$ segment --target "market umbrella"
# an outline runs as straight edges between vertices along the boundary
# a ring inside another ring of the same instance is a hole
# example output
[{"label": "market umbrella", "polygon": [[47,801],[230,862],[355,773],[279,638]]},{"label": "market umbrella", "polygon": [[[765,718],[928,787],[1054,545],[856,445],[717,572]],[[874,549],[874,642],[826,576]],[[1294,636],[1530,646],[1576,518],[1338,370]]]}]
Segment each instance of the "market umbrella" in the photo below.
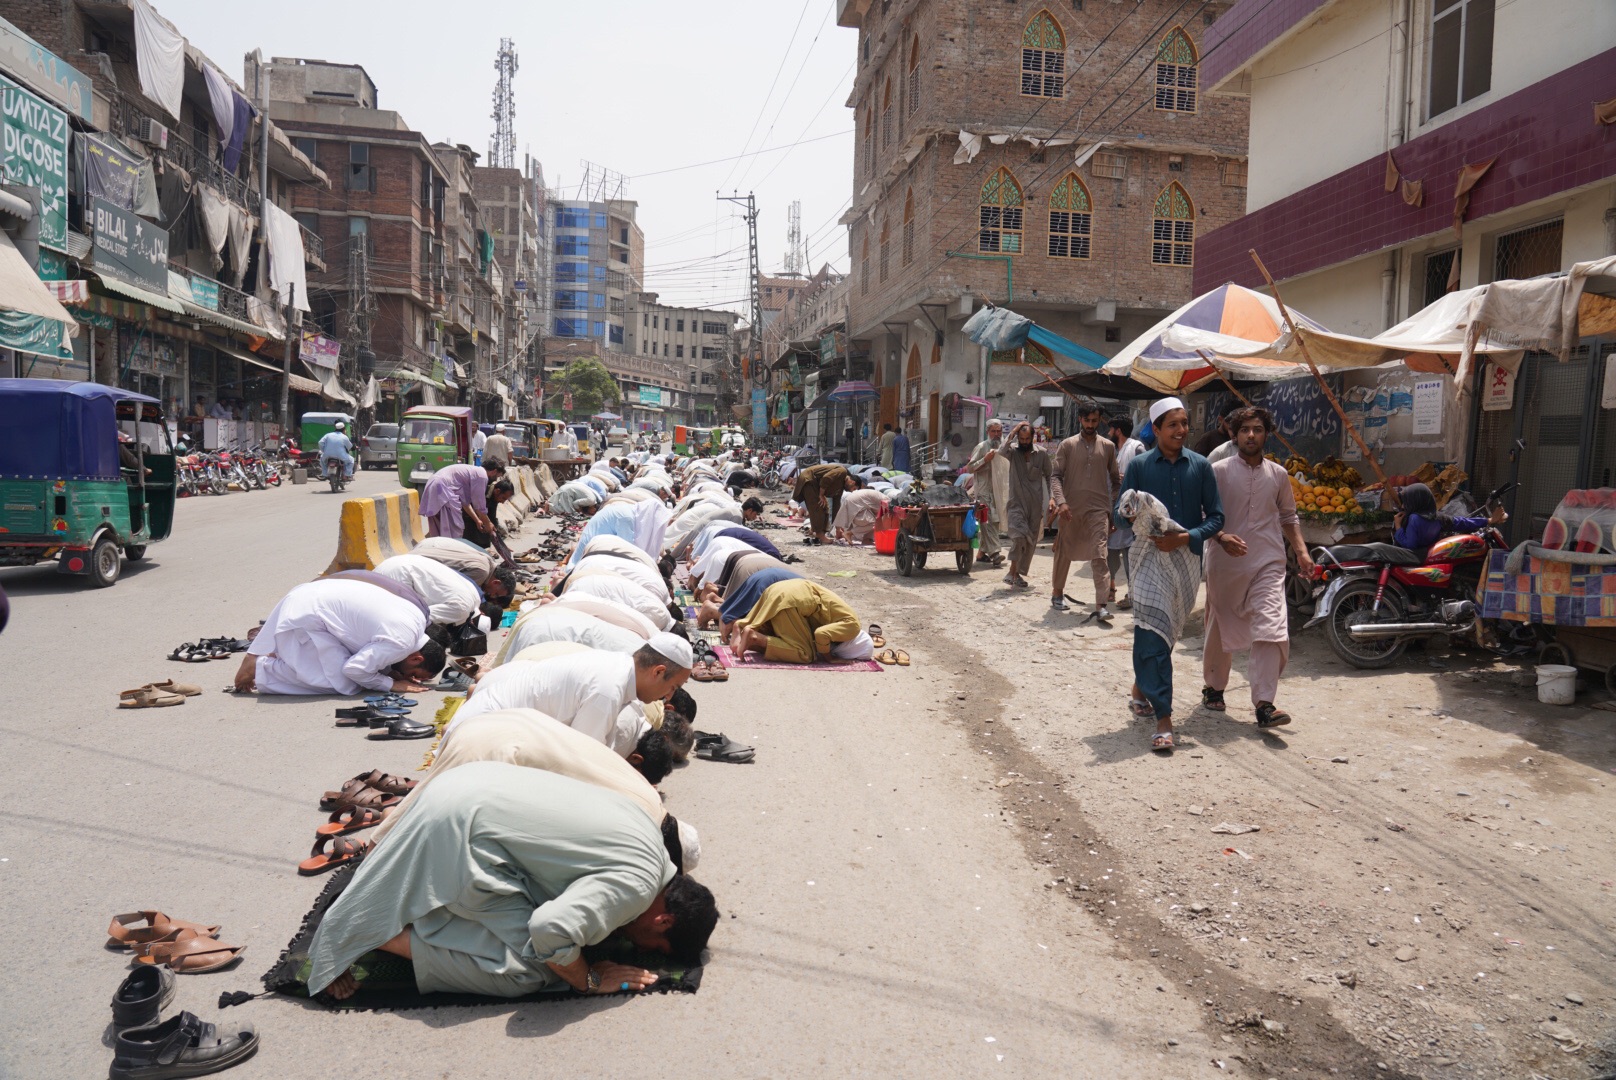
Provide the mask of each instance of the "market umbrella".
[{"label": "market umbrella", "polygon": [[848,402],[870,400],[880,397],[879,390],[866,381],[860,380],[843,381],[825,395],[828,400],[838,402]]},{"label": "market umbrella", "polygon": [[[1271,343],[1282,336],[1286,327],[1274,298],[1230,282],[1190,301],[1124,347],[1102,370],[1108,375],[1128,377],[1165,395],[1189,392],[1222,375],[1255,381],[1273,381],[1307,373],[1305,366],[1291,362],[1255,357],[1232,357],[1201,349],[1187,351],[1175,348],[1165,339],[1169,331],[1179,328],[1199,330],[1250,343]],[[1298,324],[1313,330],[1325,331],[1324,326],[1294,310],[1290,313]]]},{"label": "market umbrella", "polygon": [[619,414],[608,412],[602,412],[593,414],[592,419],[609,420],[613,420],[622,419]]}]

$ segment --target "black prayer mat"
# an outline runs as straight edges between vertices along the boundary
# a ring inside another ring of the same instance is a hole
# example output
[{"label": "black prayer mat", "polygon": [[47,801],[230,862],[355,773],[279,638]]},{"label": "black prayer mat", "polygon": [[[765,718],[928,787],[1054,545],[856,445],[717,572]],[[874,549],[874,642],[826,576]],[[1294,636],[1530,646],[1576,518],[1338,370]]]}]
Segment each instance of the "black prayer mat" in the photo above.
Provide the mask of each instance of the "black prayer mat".
[{"label": "black prayer mat", "polygon": [[[604,995],[580,993],[563,983],[561,989],[541,991],[515,999],[464,993],[422,993],[417,990],[411,961],[374,950],[357,959],[353,968],[360,989],[348,999],[337,1002],[322,994],[311,999],[334,1009],[350,1011],[407,1009],[555,1001]],[[353,861],[334,872],[295,935],[274,966],[262,977],[266,991],[295,997],[310,998],[305,981],[310,971],[309,946],[326,912],[351,881],[359,863]],[[615,939],[583,950],[590,963],[604,960],[642,967],[658,975],[658,981],[645,991],[619,991],[611,996],[631,996],[654,992],[698,992],[704,965],[678,965],[665,955],[641,951],[624,939]]]}]

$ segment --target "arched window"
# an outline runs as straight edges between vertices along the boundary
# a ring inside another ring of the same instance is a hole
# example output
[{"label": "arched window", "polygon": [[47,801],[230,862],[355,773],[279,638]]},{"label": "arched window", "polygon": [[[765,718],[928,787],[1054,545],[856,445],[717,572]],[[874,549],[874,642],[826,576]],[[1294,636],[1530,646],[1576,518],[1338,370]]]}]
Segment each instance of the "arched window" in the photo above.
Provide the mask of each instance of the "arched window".
[{"label": "arched window", "polygon": [[1021,187],[1007,168],[1001,167],[990,177],[981,189],[979,220],[979,252],[1016,254],[1022,251],[1023,217],[1023,199]]},{"label": "arched window", "polygon": [[906,407],[919,405],[921,394],[921,360],[918,345],[912,345],[907,361],[906,374],[904,385],[904,403]]},{"label": "arched window", "polygon": [[1021,95],[1049,98],[1063,98],[1065,47],[1064,35],[1058,23],[1047,10],[1039,10],[1024,28],[1021,56]]},{"label": "arched window", "polygon": [[1194,207],[1186,191],[1178,182],[1174,180],[1158,195],[1153,212],[1153,236],[1151,259],[1153,264],[1189,267],[1193,265],[1194,221]]},{"label": "arched window", "polygon": [[1080,259],[1088,259],[1091,253],[1090,248],[1092,217],[1092,199],[1086,186],[1078,175],[1074,172],[1068,174],[1052,191],[1049,201],[1049,224],[1048,253],[1050,257]]},{"label": "arched window", "polygon": [[914,255],[915,225],[914,202],[911,188],[906,193],[903,215],[902,230],[902,251],[901,255],[902,265],[906,267],[912,263]]},{"label": "arched window", "polygon": [[865,107],[863,138],[863,153],[866,177],[872,177],[874,170],[874,118],[875,110],[873,104]]},{"label": "arched window", "polygon": [[881,228],[879,250],[879,267],[880,283],[885,284],[889,279],[889,223],[883,214]]},{"label": "arched window", "polygon": [[863,237],[860,270],[860,293],[867,296],[869,292],[870,280],[870,243],[867,231]]},{"label": "arched window", "polygon": [[912,38],[907,69],[907,91],[908,95],[907,108],[909,115],[914,115],[918,111],[920,82],[920,45],[917,34]]},{"label": "arched window", "polygon": [[882,148],[890,148],[893,140],[894,132],[891,77],[885,80],[883,93],[882,114]]},{"label": "arched window", "polygon": [[1164,39],[1158,51],[1156,63],[1156,89],[1155,106],[1156,110],[1192,113],[1197,110],[1198,52],[1183,27],[1175,27]]}]

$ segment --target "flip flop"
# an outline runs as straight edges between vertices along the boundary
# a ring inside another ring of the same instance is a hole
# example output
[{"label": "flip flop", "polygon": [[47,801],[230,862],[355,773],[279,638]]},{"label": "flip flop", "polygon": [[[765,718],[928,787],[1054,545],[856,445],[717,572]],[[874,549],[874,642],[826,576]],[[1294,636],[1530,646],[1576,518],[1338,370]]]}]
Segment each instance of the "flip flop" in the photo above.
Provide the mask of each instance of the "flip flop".
[{"label": "flip flop", "polygon": [[412,708],[418,704],[417,700],[404,697],[395,693],[369,696],[363,699],[367,706],[377,707]]},{"label": "flip flop", "polygon": [[317,837],[309,858],[299,863],[297,872],[305,877],[321,874],[356,860],[368,851],[372,845],[366,841],[354,841],[342,836],[332,837]]},{"label": "flip flop", "polygon": [[142,910],[134,912],[114,915],[108,929],[107,948],[131,948],[171,938],[182,930],[190,930],[210,936],[217,934],[220,929],[218,925],[206,926],[189,921],[173,919],[160,911]]},{"label": "flip flop", "polygon": [[893,652],[895,663],[899,666],[911,666],[911,656],[904,650],[898,649]]},{"label": "flip flop", "polygon": [[1154,709],[1147,700],[1139,698],[1131,698],[1129,704],[1131,713],[1136,717],[1143,718],[1154,717]]},{"label": "flip flop", "polygon": [[119,709],[128,709],[177,706],[187,701],[185,695],[160,692],[150,687],[143,687],[132,691],[125,691],[120,694]]},{"label": "flip flop", "polygon": [[134,957],[136,965],[165,966],[177,974],[201,974],[220,970],[237,962],[246,951],[246,947],[224,944],[209,936],[187,930],[181,932],[171,941],[155,943],[146,947]]},{"label": "flip flop", "polygon": [[1153,735],[1151,746],[1152,752],[1171,753],[1174,749],[1174,740],[1172,732],[1159,732]]},{"label": "flip flop", "polygon": [[437,734],[436,724],[413,721],[404,716],[393,720],[378,730],[373,730],[368,737],[372,741],[409,740],[427,738]]},{"label": "flip flop", "polygon": [[715,660],[708,663],[708,681],[713,682],[720,683],[729,681],[730,675],[726,667],[719,662]]},{"label": "flip flop", "polygon": [[696,756],[710,761],[730,763],[751,763],[755,756],[755,749],[735,742],[722,735],[714,736],[709,736],[707,740],[698,740]]},{"label": "flip flop", "polygon": [[363,807],[351,806],[331,814],[328,824],[320,826],[316,829],[317,836],[329,838],[363,830],[380,824],[385,816],[379,811]]}]

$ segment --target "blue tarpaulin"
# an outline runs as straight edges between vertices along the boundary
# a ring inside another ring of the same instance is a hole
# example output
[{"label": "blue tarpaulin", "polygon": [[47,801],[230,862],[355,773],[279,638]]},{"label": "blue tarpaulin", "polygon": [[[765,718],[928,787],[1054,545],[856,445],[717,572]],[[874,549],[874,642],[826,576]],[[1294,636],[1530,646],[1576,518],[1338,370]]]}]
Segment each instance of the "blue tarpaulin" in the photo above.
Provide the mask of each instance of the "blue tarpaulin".
[{"label": "blue tarpaulin", "polygon": [[996,352],[1023,347],[1029,340],[1050,351],[1096,369],[1103,367],[1109,358],[1065,338],[1006,308],[985,307],[971,316],[962,328],[971,340]]},{"label": "blue tarpaulin", "polygon": [[127,399],[161,406],[154,398],[95,383],[25,378],[0,380],[0,476],[114,480],[120,479],[117,431],[116,403]]}]

